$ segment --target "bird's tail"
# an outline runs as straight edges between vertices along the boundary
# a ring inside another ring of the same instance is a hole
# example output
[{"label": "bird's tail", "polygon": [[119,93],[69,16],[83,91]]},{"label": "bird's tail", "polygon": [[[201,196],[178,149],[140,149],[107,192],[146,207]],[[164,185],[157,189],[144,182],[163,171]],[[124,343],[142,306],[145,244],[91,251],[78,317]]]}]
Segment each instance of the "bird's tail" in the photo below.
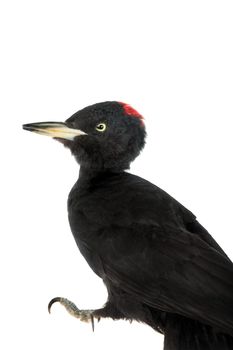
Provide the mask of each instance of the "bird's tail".
[{"label": "bird's tail", "polygon": [[164,333],[165,336],[164,341],[164,350],[233,350],[233,338],[229,335],[225,334],[215,331],[212,327],[204,325],[197,321],[191,320],[174,314],[168,316],[166,320],[166,325]]}]

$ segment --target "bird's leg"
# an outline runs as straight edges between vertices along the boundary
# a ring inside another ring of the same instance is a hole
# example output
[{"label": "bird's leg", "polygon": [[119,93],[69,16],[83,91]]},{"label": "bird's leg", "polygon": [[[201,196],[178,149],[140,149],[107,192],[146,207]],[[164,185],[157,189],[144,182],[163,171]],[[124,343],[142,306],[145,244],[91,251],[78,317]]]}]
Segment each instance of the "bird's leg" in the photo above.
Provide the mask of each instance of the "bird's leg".
[{"label": "bird's leg", "polygon": [[51,308],[54,303],[58,302],[65,307],[68,312],[69,313],[73,316],[85,322],[91,322],[92,326],[92,330],[94,331],[94,318],[96,318],[99,322],[101,318],[110,317],[114,319],[120,319],[125,317],[117,310],[116,310],[114,306],[108,302],[107,302],[103,308],[94,310],[89,309],[85,310],[80,310],[74,303],[69,300],[65,298],[60,297],[56,297],[51,300],[48,305],[48,309],[49,313],[51,312]]}]

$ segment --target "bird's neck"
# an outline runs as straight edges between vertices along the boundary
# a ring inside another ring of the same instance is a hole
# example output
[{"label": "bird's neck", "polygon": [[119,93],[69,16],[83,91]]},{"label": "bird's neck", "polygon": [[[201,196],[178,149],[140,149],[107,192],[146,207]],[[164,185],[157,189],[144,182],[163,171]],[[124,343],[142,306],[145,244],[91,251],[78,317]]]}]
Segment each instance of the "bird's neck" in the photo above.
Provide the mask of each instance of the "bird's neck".
[{"label": "bird's neck", "polygon": [[95,178],[99,176],[104,172],[98,169],[92,168],[82,166],[80,167],[79,176],[79,180],[83,182],[88,182]]},{"label": "bird's neck", "polygon": [[103,179],[107,179],[106,180],[110,177],[122,174],[124,171],[124,169],[114,169],[116,168],[110,169],[98,169],[81,166],[80,169],[79,174],[79,178],[77,184],[82,187],[89,187],[94,181],[98,181]]}]

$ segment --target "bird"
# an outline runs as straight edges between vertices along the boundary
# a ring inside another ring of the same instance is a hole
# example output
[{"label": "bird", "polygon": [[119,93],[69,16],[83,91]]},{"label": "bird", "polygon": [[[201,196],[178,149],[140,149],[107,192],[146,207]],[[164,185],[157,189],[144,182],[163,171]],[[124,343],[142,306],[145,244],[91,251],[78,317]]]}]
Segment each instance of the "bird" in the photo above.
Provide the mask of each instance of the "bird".
[{"label": "bird", "polygon": [[108,297],[104,307],[94,310],[79,309],[70,299],[62,297],[54,297],[48,305],[49,313],[53,304],[57,302],[64,306],[70,314],[83,321],[91,323],[94,331],[94,321],[103,318],[134,320],[146,324],[164,336],[164,350],[226,350],[233,349],[233,264],[228,256],[210,234],[198,221],[195,215],[165,191],[143,178],[130,173],[130,165],[144,148],[147,135],[144,117],[129,104],[116,101],[106,101],[87,106],[74,114],[64,122],[40,122],[24,124],[22,129],[54,138],[68,148],[79,165],[79,177],[68,195],[68,219],[76,244],[92,270],[102,279],[107,289]]}]

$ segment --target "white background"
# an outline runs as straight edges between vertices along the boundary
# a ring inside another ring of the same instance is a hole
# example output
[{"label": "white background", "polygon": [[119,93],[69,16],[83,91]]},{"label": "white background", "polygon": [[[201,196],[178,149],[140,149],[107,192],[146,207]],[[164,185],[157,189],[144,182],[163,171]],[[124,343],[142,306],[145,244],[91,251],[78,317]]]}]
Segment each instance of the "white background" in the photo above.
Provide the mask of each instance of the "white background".
[{"label": "white background", "polygon": [[232,38],[233,34],[233,1],[113,1],[27,0],[15,1],[1,1],[0,17],[1,52],[0,102],[1,131],[1,243],[0,247],[1,271],[0,303],[1,331],[0,348],[5,349],[71,349],[120,349],[131,348],[162,349],[163,338],[147,326],[121,321],[104,320],[97,324],[93,335],[90,325],[82,323],[68,315],[60,305],[54,305],[51,316],[47,312],[47,303],[53,296],[65,296],[76,302],[80,308],[98,308],[106,301],[106,291],[101,280],[91,271],[77,249],[69,229],[66,211],[66,199],[69,191],[78,176],[78,166],[64,147],[50,139],[23,131],[20,124],[31,122],[52,120],[63,121],[76,111],[90,104],[107,100],[116,100],[128,102],[145,116],[148,135],[146,149],[132,166],[131,171],[150,180],[167,191],[196,214],[199,220],[211,233],[231,257],[233,257],[232,228],[233,193],[232,172],[233,58]]}]

